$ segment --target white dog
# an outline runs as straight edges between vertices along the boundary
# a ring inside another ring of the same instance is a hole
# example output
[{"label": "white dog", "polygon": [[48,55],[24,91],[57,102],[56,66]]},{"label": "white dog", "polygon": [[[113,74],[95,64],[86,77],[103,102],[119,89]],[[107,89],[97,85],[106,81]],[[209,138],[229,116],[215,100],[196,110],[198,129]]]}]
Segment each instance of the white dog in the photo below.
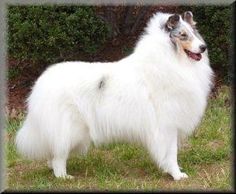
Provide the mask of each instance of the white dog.
[{"label": "white dog", "polygon": [[109,63],[65,62],[54,65],[49,68],[38,78],[28,99],[28,113],[22,128],[17,132],[16,144],[20,153],[32,159],[46,159],[53,170],[56,177],[72,177],[66,173],[66,162],[71,152],[86,152],[92,141],[95,145],[117,141],[134,142],[140,142],[149,152],[156,164],[176,180],[188,177],[185,173],[180,171],[177,161],[177,152],[179,137],[191,134],[200,121],[206,107],[208,95],[211,89],[213,72],[210,67],[205,43],[197,31],[192,13],[188,11],[182,15],[161,13],[155,14],[146,27],[145,32],[140,39],[131,55],[119,61]]}]

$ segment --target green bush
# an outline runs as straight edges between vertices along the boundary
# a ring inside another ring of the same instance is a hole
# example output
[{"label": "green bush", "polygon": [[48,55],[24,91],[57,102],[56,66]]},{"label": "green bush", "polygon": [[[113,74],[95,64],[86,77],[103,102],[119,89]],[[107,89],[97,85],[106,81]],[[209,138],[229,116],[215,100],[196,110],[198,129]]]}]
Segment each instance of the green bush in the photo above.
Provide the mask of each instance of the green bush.
[{"label": "green bush", "polygon": [[211,65],[216,72],[225,80],[222,80],[228,82],[231,77],[231,70],[229,64],[230,64],[229,53],[231,45],[231,38],[232,8],[228,6],[196,6],[192,7],[185,7],[184,10],[185,11],[190,9],[193,13],[195,19],[199,24],[196,25],[207,43],[209,51],[209,56]]},{"label": "green bush", "polygon": [[71,54],[76,51],[80,52],[91,53],[95,52],[106,39],[108,35],[108,27],[104,22],[95,15],[93,7],[83,6],[10,6],[8,10],[8,50],[9,56],[18,59],[23,60],[27,59],[37,63],[50,63],[62,60],[68,59]]}]

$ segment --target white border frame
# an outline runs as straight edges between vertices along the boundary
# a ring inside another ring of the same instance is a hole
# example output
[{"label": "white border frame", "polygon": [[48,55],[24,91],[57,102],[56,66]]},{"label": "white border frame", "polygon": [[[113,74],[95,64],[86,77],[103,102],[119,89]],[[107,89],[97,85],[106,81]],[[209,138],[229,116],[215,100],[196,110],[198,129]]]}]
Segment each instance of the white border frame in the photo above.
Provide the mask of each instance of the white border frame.
[{"label": "white border frame", "polygon": [[84,5],[115,5],[113,6],[122,5],[133,5],[137,3],[137,2],[141,5],[176,5],[174,6],[189,5],[193,6],[196,5],[213,5],[226,6],[232,4],[235,0],[174,0],[176,1],[170,0],[0,0],[0,192],[4,191],[7,187],[6,180],[5,157],[4,150],[5,146],[4,142],[5,128],[5,105],[7,101],[6,87],[7,85],[6,77],[7,67],[7,16],[6,18],[7,12],[7,5],[37,5],[50,4],[79,5],[77,4]]}]

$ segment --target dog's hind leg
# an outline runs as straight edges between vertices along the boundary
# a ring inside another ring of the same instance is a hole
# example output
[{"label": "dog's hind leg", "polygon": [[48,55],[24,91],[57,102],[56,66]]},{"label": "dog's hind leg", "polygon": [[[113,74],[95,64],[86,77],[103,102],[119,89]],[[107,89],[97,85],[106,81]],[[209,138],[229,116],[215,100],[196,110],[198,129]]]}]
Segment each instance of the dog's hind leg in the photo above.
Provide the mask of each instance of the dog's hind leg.
[{"label": "dog's hind leg", "polygon": [[90,138],[88,128],[84,122],[81,118],[79,112],[71,107],[69,107],[61,114],[59,116],[56,120],[58,122],[54,122],[54,126],[57,131],[54,132],[54,142],[52,146],[52,158],[51,162],[55,177],[70,178],[73,176],[67,175],[66,168],[66,162],[69,157],[70,153],[74,150],[78,150],[78,148],[80,152],[86,152],[90,144]]},{"label": "dog's hind leg", "polygon": [[73,176],[67,174],[66,169],[66,163],[67,157],[54,157],[52,161],[52,165],[54,173],[55,176],[59,178],[73,178]]},{"label": "dog's hind leg", "polygon": [[59,178],[72,178],[72,176],[68,175],[67,174],[66,167],[66,163],[69,156],[70,149],[69,144],[70,146],[69,141],[65,141],[69,138],[67,137],[63,138],[60,138],[61,140],[58,139],[55,143],[53,147],[52,159],[48,161],[49,166],[51,164],[53,171],[55,176]]},{"label": "dog's hind leg", "polygon": [[[66,167],[66,163],[69,156],[70,150],[70,138],[69,133],[59,133],[62,131],[58,130],[60,132],[57,134],[57,138],[54,139],[54,141],[51,146],[52,146],[52,149],[51,158],[48,159],[47,163],[50,169],[51,168],[52,168],[55,176],[59,178],[72,178],[72,176],[68,175],[67,174]],[[65,131],[67,130],[66,128]]]},{"label": "dog's hind leg", "polygon": [[177,161],[177,151],[178,147],[177,144],[178,138],[177,133],[177,129],[173,128],[169,126],[169,127],[166,126],[165,128],[161,128],[161,131],[157,130],[155,134],[152,138],[153,138],[150,144],[149,149],[151,155],[156,162],[159,166],[161,168],[166,172],[170,174],[174,179],[174,180],[178,180],[189,177],[185,174],[186,173],[181,172]]}]

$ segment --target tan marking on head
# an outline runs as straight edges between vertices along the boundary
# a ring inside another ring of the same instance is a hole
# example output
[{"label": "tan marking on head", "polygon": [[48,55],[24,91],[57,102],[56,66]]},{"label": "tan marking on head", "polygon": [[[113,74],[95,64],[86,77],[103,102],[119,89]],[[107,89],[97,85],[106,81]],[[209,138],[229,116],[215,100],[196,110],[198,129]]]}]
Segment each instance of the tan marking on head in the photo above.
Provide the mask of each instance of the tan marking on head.
[{"label": "tan marking on head", "polygon": [[187,40],[183,40],[185,41],[178,39],[180,38],[176,38],[175,40],[176,42],[179,46],[181,50],[179,50],[184,52],[185,48],[187,50],[191,50],[192,40],[191,39]]},{"label": "tan marking on head", "polygon": [[183,50],[186,49],[187,50],[191,50],[191,42],[193,41],[189,40],[185,40],[187,41],[180,41],[180,45],[182,46]]}]

